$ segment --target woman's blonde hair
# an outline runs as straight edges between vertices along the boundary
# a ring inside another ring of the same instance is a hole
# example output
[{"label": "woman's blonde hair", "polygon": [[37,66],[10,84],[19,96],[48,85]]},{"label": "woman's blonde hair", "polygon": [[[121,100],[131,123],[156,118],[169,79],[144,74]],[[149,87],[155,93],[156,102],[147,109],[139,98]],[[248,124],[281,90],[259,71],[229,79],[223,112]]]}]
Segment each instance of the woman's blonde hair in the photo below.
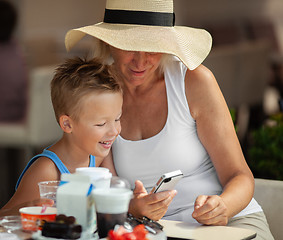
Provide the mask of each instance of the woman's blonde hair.
[{"label": "woman's blonde hair", "polygon": [[[110,52],[110,46],[106,43],[101,40],[94,38],[94,49],[93,47],[94,56],[95,58],[99,58],[105,64],[111,65],[113,63],[113,59]],[[159,68],[159,74],[163,74],[166,66],[172,61],[173,61],[173,55],[163,53],[160,63]]]}]

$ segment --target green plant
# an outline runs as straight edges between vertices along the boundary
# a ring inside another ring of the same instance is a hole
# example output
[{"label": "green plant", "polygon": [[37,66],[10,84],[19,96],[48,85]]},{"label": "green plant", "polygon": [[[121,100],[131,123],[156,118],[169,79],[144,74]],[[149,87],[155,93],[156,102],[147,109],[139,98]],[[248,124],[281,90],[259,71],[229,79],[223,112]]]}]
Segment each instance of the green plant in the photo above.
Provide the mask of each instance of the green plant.
[{"label": "green plant", "polygon": [[283,180],[283,114],[281,113],[271,117],[269,120],[269,124],[266,124],[257,129],[252,132],[251,139],[251,143],[248,152],[248,163],[252,171],[256,177],[262,178],[279,180]]},{"label": "green plant", "polygon": [[232,120],[234,124],[235,130],[237,132],[236,117],[236,109],[235,108],[231,108],[229,109],[231,116]]}]

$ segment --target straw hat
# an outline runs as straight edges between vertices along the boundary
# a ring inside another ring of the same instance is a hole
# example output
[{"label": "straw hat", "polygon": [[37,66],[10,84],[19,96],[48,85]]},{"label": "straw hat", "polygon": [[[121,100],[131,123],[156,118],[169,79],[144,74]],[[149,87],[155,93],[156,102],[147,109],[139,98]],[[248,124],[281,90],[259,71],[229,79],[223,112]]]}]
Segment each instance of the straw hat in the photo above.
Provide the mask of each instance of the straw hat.
[{"label": "straw hat", "polygon": [[210,34],[206,30],[180,26],[174,26],[174,22],[175,18],[173,10],[173,0],[107,0],[104,18],[104,21],[96,24],[75,29],[68,31],[65,37],[65,44],[68,51],[87,34],[99,39],[119,49],[131,51],[158,52],[172,54],[178,57],[188,68],[192,70],[199,66],[210,52],[212,41]]}]

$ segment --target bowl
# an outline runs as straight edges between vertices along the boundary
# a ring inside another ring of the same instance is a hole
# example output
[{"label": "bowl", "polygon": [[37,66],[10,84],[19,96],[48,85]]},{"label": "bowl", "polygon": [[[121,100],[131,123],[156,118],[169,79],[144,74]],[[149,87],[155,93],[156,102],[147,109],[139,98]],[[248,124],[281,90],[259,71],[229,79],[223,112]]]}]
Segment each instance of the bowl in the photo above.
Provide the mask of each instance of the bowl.
[{"label": "bowl", "polygon": [[35,206],[33,207],[25,207],[20,209],[19,211],[21,215],[22,225],[22,229],[28,231],[34,231],[41,230],[43,225],[44,221],[55,221],[57,213],[57,208],[53,207],[46,207],[46,209],[44,209],[44,207],[39,206]]}]

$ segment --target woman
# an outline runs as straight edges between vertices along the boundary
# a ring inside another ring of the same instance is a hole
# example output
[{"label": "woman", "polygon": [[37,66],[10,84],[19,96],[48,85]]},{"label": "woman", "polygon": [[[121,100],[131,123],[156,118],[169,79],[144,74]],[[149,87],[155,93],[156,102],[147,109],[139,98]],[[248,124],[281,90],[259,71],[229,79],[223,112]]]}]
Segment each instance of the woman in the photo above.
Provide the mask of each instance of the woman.
[{"label": "woman", "polygon": [[[66,36],[66,46],[69,51],[86,33],[97,38],[100,45],[96,45],[97,55],[108,61],[108,52],[114,61],[113,65],[118,73],[123,86],[124,97],[123,102],[123,114],[121,120],[122,130],[112,148],[112,154],[107,157],[103,164],[111,169],[112,155],[117,174],[129,180],[133,187],[135,182],[135,197],[131,203],[129,211],[136,216],[146,216],[156,220],[160,218],[190,222],[196,221],[208,225],[232,225],[249,228],[257,231],[258,239],[273,239],[261,208],[253,198],[254,184],[253,176],[245,161],[226,103],[211,71],[201,64],[211,49],[211,37],[205,30],[174,26],[173,0],[131,0],[121,1],[107,0],[104,22],[69,31]],[[147,194],[162,174],[179,169],[185,174],[176,187],[177,191],[170,191],[153,194]]]}]

